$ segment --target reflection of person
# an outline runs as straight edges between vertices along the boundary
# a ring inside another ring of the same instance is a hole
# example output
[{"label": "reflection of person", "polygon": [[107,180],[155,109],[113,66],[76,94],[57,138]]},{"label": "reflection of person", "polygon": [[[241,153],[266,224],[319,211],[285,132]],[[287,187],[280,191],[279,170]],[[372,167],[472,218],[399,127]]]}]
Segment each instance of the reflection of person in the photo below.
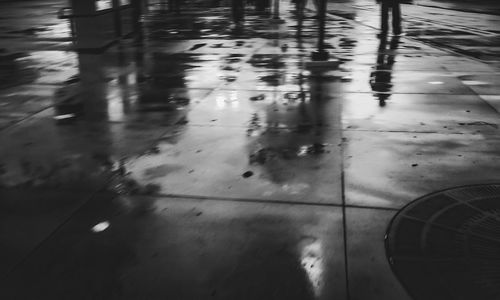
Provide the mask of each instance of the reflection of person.
[{"label": "reflection of person", "polygon": [[393,34],[398,35],[402,34],[401,23],[401,17],[400,0],[375,0],[381,4],[381,36],[386,36],[389,28],[388,22],[389,24],[389,10],[391,10],[392,18],[392,28]]},{"label": "reflection of person", "polygon": [[269,8],[270,1],[268,0],[255,0],[255,5],[256,11],[260,12],[264,12],[265,11],[268,6]]},{"label": "reflection of person", "polygon": [[232,15],[234,23],[238,25],[241,25],[241,21],[242,23],[244,19],[244,9],[245,7],[244,0],[232,0]]},{"label": "reflection of person", "polygon": [[[299,17],[303,17],[303,15],[306,5],[307,7],[308,0],[294,0],[291,2],[295,3],[296,10]],[[319,6],[319,0],[313,0],[313,3],[317,10]]]},{"label": "reflection of person", "polygon": [[391,38],[389,50],[387,47],[387,37],[381,37],[378,50],[377,59],[375,70],[371,73],[370,78],[370,85],[372,89],[377,97],[379,101],[379,106],[384,106],[386,100],[390,97],[393,84],[392,83],[392,68],[394,64],[395,60],[395,50],[397,49],[399,42],[399,37],[395,36]]},{"label": "reflection of person", "polygon": [[[297,18],[298,23],[297,26],[297,34],[300,38],[301,31],[303,26],[304,13],[308,0],[294,0],[291,2],[295,3],[295,10]],[[320,0],[313,0],[313,2],[316,8],[316,12],[318,9],[318,1]]]},{"label": "reflection of person", "polygon": [[[275,94],[273,95],[279,98],[265,106],[265,117],[261,118],[256,113],[248,124],[252,125],[248,129],[250,139],[248,144],[249,158],[250,163],[261,165],[263,170],[262,177],[276,184],[293,188],[305,188],[310,185],[302,174],[305,165],[311,169],[311,162],[314,167],[319,167],[320,159],[308,160],[306,156],[315,156],[327,153],[324,142],[327,129],[325,122],[336,122],[327,118],[329,98],[332,92],[330,83],[321,79],[322,74],[314,74],[308,78],[309,93],[286,93],[282,96]],[[261,119],[267,121],[266,125],[260,123]]]},{"label": "reflection of person", "polygon": [[169,7],[169,11],[174,12],[177,14],[179,14],[181,9],[181,5],[183,1],[184,0],[169,0],[168,3]]}]

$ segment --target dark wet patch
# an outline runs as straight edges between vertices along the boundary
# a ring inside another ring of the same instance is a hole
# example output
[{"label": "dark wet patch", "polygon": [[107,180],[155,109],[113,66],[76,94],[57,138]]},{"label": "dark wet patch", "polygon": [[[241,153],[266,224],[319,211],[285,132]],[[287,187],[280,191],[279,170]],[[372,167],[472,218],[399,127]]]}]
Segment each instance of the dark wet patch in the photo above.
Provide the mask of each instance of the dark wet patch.
[{"label": "dark wet patch", "polygon": [[176,125],[184,125],[188,123],[188,120],[185,118],[183,118],[181,119],[174,124]]},{"label": "dark wet patch", "polygon": [[253,66],[256,67],[271,69],[278,69],[283,68],[286,66],[284,62],[283,61],[284,56],[279,54],[278,55],[274,54],[254,54],[247,62]]},{"label": "dark wet patch", "polygon": [[260,95],[253,96],[249,98],[252,101],[258,101],[265,100],[266,97],[265,94],[258,94]]},{"label": "dark wet patch", "polygon": [[7,33],[12,34],[18,34],[31,35],[35,35],[41,32],[45,32],[50,30],[50,29],[43,27],[33,27],[22,30],[10,31]]},{"label": "dark wet patch", "polygon": [[28,57],[28,55],[24,53],[11,53],[9,54],[0,54],[0,88],[5,88],[28,83],[34,81],[38,76],[38,70],[34,68],[26,62],[19,60]]},{"label": "dark wet patch", "polygon": [[115,179],[112,183],[110,189],[118,194],[123,195],[152,195],[160,191],[160,186],[155,184],[151,184],[141,185],[137,181],[130,178],[124,177],[126,178]]},{"label": "dark wet patch", "polygon": [[258,114],[257,113],[253,113],[247,130],[247,136],[252,136],[262,128],[261,122]]},{"label": "dark wet patch", "polygon": [[328,13],[331,14],[344,18],[351,20],[354,20],[356,16],[356,13],[344,12],[345,11],[328,10]]},{"label": "dark wet patch", "polygon": [[229,65],[221,65],[221,70],[228,71],[232,71],[239,72],[239,68],[236,68]]},{"label": "dark wet patch", "polygon": [[144,155],[150,155],[159,154],[161,151],[159,147],[158,146],[154,146],[148,149],[144,152]]},{"label": "dark wet patch", "polygon": [[462,123],[464,122],[457,123],[460,125],[463,126],[490,126],[496,129],[500,128],[499,127],[498,124],[490,123],[482,121],[477,121],[473,122]]},{"label": "dark wet patch", "polygon": [[356,40],[350,38],[346,38],[344,37],[340,39],[339,44],[340,47],[346,49],[352,49],[356,46],[357,42]]},{"label": "dark wet patch", "polygon": [[255,174],[251,171],[247,171],[241,175],[243,176],[241,177],[248,178],[254,175]]},{"label": "dark wet patch", "polygon": [[237,77],[238,76],[230,75],[222,75],[224,76],[220,76],[219,78],[224,81],[228,82],[232,82],[236,81]]},{"label": "dark wet patch", "polygon": [[155,88],[157,87],[149,85],[140,88],[145,91],[139,95],[139,100],[137,106],[137,110],[141,112],[162,112],[160,111],[169,112],[175,114],[179,114],[178,110],[190,104],[190,99],[182,95],[175,94],[169,89]]},{"label": "dark wet patch", "polygon": [[293,101],[300,99],[305,99],[305,96],[306,98],[305,92],[297,92],[299,93],[293,92],[288,92],[283,95],[284,99],[285,99]]},{"label": "dark wet patch", "polygon": [[178,168],[180,167],[163,164],[164,165],[155,166],[144,170],[144,175],[147,179],[151,179],[160,178],[165,176],[174,171],[180,169]]},{"label": "dark wet patch", "polygon": [[271,86],[278,86],[281,84],[283,76],[283,73],[276,73],[268,75],[259,77],[259,80]]},{"label": "dark wet patch", "polygon": [[201,44],[196,44],[192,46],[192,47],[188,50],[193,51],[205,46],[207,44],[205,43],[199,43]]},{"label": "dark wet patch", "polygon": [[80,94],[79,89],[80,88],[78,84],[69,84],[61,88],[56,91],[55,96],[56,100],[54,120],[56,120],[58,125],[69,124],[75,121],[80,117],[84,115],[85,109],[84,100]]}]

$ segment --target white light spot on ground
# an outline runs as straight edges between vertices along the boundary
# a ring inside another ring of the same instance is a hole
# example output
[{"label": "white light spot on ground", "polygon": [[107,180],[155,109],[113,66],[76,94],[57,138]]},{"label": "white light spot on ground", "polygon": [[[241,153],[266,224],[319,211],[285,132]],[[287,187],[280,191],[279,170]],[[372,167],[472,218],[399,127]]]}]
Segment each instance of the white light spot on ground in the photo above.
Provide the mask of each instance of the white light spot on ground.
[{"label": "white light spot on ground", "polygon": [[481,99],[482,97],[483,99],[489,101],[487,100],[496,101],[500,101],[500,95],[480,95]]},{"label": "white light spot on ground", "polygon": [[483,85],[487,85],[491,84],[489,82],[479,81],[462,81],[463,84],[471,86]]},{"label": "white light spot on ground", "polygon": [[307,274],[316,296],[320,295],[323,284],[321,280],[324,272],[322,246],[320,241],[316,241],[302,248],[301,259],[301,263],[304,270]]},{"label": "white light spot on ground", "polygon": [[96,233],[101,232],[107,229],[110,225],[111,224],[107,221],[105,221],[100,223],[99,223],[94,226],[93,226],[91,230]]},{"label": "white light spot on ground", "polygon": [[427,83],[430,83],[428,84],[436,85],[440,85],[444,84],[444,82],[438,81],[432,81]]},{"label": "white light spot on ground", "polygon": [[293,195],[296,195],[302,193],[306,190],[310,188],[310,185],[305,183],[297,183],[295,184],[286,184],[282,185],[282,190]]},{"label": "white light spot on ground", "polygon": [[97,0],[95,4],[96,6],[96,11],[104,10],[107,9],[111,9],[112,7],[112,1],[106,0]]},{"label": "white light spot on ground", "polygon": [[222,95],[217,95],[215,101],[216,99],[216,108],[219,110],[221,110],[225,108],[226,104],[225,97]]},{"label": "white light spot on ground", "polygon": [[76,117],[75,116],[75,114],[62,114],[64,115],[60,115],[54,116],[55,121],[56,120],[62,120],[72,118]]}]

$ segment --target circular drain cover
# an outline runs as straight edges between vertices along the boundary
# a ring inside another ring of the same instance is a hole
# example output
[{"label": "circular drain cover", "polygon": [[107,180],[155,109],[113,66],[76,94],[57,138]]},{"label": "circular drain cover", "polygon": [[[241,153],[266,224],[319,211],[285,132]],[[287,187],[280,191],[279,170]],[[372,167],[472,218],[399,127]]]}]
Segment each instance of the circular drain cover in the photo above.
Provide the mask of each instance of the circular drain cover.
[{"label": "circular drain cover", "polygon": [[500,299],[500,184],[459,187],[431,194],[416,200],[400,211],[391,222],[386,238],[386,247],[389,261],[395,274],[413,298],[417,300],[444,299]]}]

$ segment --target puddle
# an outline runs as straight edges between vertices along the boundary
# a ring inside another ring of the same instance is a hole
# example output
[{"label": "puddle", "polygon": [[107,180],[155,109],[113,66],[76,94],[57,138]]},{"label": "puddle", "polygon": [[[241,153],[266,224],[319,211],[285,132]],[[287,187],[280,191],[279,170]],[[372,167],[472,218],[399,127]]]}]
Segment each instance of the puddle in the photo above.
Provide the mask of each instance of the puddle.
[{"label": "puddle", "polygon": [[294,148],[275,148],[269,147],[260,149],[254,152],[249,155],[249,163],[254,164],[263,165],[269,162],[277,159],[281,159],[288,160],[318,155],[331,152],[326,150],[327,144],[313,143],[315,144],[305,145],[299,146],[298,149]]}]

